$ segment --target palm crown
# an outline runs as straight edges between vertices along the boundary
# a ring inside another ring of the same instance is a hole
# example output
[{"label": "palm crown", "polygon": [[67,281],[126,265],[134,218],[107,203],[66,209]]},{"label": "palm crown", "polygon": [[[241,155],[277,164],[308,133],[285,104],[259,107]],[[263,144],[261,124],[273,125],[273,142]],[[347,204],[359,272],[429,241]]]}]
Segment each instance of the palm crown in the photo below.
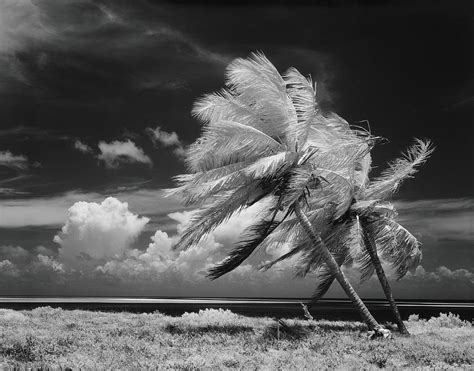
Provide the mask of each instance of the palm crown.
[{"label": "palm crown", "polygon": [[[218,93],[207,95],[196,102],[193,113],[204,125],[203,134],[187,151],[186,162],[191,173],[175,177],[180,186],[170,192],[181,195],[189,206],[197,204],[203,207],[195,215],[176,246],[182,248],[195,244],[204,236],[235,213],[263,199],[270,204],[259,220],[244,232],[243,241],[238,244],[227,259],[209,272],[212,278],[216,278],[236,267],[257,248],[280,243],[279,236],[289,233],[305,246],[298,252],[314,250],[292,213],[295,203],[302,203],[312,223],[319,226],[341,217],[350,205],[358,187],[356,165],[364,163],[375,139],[363,130],[351,129],[347,122],[334,113],[323,114],[315,99],[315,91],[311,82],[292,67],[282,76],[262,54],[254,54],[248,59],[238,59],[231,63],[227,70],[227,87]],[[362,171],[368,171],[367,165]]]}]

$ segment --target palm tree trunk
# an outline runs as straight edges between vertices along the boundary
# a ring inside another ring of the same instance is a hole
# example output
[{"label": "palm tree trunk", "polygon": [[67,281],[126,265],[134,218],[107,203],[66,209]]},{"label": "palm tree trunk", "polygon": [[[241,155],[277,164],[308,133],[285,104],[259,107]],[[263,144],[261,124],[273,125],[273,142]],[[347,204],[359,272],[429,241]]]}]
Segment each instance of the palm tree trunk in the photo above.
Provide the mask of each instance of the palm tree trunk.
[{"label": "palm tree trunk", "polygon": [[363,233],[363,237],[365,241],[365,246],[369,254],[382,287],[386,297],[389,302],[391,308],[397,324],[397,326],[400,332],[405,335],[409,335],[409,332],[404,324],[395,301],[387,278],[385,274],[378,255],[377,252],[377,248],[372,238],[369,237],[365,231],[364,224],[365,223],[361,222],[364,231]]},{"label": "palm tree trunk", "polygon": [[364,322],[366,323],[370,330],[375,330],[376,332],[381,329],[381,327],[369,311],[349,282],[325,244],[320,237],[314,230],[306,215],[302,211],[297,201],[295,207],[295,212],[298,219],[304,230],[310,237],[313,243],[321,248],[327,264],[334,273],[337,280],[358,311]]}]

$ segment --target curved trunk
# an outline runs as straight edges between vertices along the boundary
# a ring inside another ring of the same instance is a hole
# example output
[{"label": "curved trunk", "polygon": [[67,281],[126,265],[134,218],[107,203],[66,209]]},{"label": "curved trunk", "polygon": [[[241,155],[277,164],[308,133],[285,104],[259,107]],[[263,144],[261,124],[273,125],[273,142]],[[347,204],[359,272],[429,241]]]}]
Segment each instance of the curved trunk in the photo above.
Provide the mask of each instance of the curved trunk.
[{"label": "curved trunk", "polygon": [[382,287],[386,297],[389,302],[391,308],[397,324],[398,328],[401,334],[409,335],[409,332],[406,327],[403,321],[399,312],[395,301],[387,278],[385,274],[378,255],[376,245],[373,240],[366,234],[364,226],[362,221],[363,231],[364,229],[363,236],[365,242],[365,246],[369,254]]},{"label": "curved trunk", "polygon": [[347,279],[334,258],[321,238],[314,230],[306,215],[302,211],[298,203],[296,203],[295,208],[296,215],[305,232],[309,235],[315,245],[319,246],[321,248],[327,264],[334,273],[337,280],[358,311],[363,320],[371,330],[379,331],[381,327],[374,318],[353,288],[349,281]]}]

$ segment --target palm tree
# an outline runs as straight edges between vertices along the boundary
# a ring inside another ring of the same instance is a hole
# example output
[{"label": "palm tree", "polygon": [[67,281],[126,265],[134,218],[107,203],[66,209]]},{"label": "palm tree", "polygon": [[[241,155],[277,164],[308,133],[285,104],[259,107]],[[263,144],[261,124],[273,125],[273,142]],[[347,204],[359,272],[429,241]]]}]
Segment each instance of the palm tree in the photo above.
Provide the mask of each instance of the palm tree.
[{"label": "palm tree", "polygon": [[355,191],[363,185],[355,181],[355,164],[363,162],[375,142],[373,137],[363,130],[351,129],[346,121],[333,113],[323,114],[316,101],[313,84],[292,67],[282,76],[263,54],[253,54],[247,59],[236,59],[228,67],[226,73],[226,88],[217,93],[206,95],[195,103],[192,114],[204,124],[202,136],[188,148],[185,158],[189,173],[175,177],[179,186],[168,193],[180,196],[186,204],[200,206],[175,246],[176,249],[184,249],[197,243],[206,235],[237,212],[258,202],[265,205],[258,220],[244,231],[241,240],[225,260],[210,270],[209,277],[215,279],[235,269],[256,250],[286,242],[288,235],[297,240],[297,247],[284,257],[300,253],[303,257],[299,274],[303,275],[323,264],[338,281],[370,329],[380,333],[384,331],[367,309],[341,270],[340,254],[333,256],[328,248],[334,247],[337,226],[332,222],[341,219],[353,202]]},{"label": "palm tree", "polygon": [[367,176],[363,187],[356,196],[356,201],[352,206],[349,213],[350,217],[354,219],[363,238],[363,247],[361,251],[352,255],[359,262],[362,273],[361,282],[365,281],[371,277],[375,271],[393,312],[399,331],[404,334],[409,334],[401,318],[379,257],[379,253],[383,260],[391,267],[397,280],[401,279],[410,269],[414,269],[421,262],[422,254],[420,244],[414,236],[394,220],[396,213],[392,204],[386,201],[398,188],[402,181],[410,177],[417,171],[417,167],[424,163],[434,150],[429,140],[424,141],[416,139],[415,144],[407,150],[403,157],[393,161],[381,176],[370,182]]},{"label": "palm tree", "polygon": [[[390,305],[400,333],[408,334],[397,307],[379,256],[392,269],[397,280],[401,279],[408,271],[419,265],[422,255],[419,241],[403,227],[395,221],[396,212],[392,204],[387,200],[398,188],[403,181],[411,176],[417,171],[417,167],[424,163],[434,149],[430,142],[416,139],[414,145],[406,151],[403,157],[392,162],[386,170],[375,180],[369,181],[368,175],[370,168],[370,154],[366,154],[362,161],[355,164],[354,177],[345,179],[353,182],[354,196],[343,215],[333,219],[326,228],[320,225],[316,227],[322,234],[324,241],[340,266],[355,263],[361,272],[361,283],[366,282],[376,272],[387,299]],[[277,230],[265,240],[266,245],[285,244],[290,247],[289,252],[274,260],[261,265],[261,270],[266,270],[279,262],[289,258],[298,253],[306,251],[299,264],[297,275],[304,276],[310,272],[317,272],[319,284],[313,295],[311,305],[321,298],[328,290],[336,277],[333,270],[322,260],[313,258],[314,251],[304,249],[304,241],[300,241],[296,236],[284,230]]]}]

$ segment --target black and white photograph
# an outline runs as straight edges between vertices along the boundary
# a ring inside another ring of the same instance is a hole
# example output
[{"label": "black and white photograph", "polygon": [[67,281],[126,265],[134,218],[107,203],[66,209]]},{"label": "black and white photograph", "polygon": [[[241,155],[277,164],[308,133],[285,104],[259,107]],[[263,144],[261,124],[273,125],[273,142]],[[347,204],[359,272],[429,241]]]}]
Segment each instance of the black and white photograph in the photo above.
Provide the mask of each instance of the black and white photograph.
[{"label": "black and white photograph", "polygon": [[470,1],[278,0],[274,1],[108,0],[0,0],[0,370],[466,370],[474,368],[474,7]]}]

